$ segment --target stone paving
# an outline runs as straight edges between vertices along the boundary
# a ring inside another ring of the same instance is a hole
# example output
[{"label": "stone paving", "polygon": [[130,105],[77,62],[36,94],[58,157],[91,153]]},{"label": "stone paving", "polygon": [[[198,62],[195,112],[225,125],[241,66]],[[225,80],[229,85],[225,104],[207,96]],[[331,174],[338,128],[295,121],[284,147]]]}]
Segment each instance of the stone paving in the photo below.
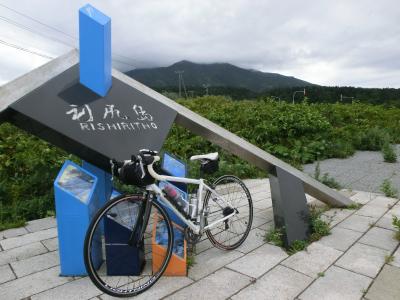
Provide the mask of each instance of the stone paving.
[{"label": "stone paving", "polygon": [[[395,231],[391,224],[392,215],[400,216],[400,204],[397,199],[387,198],[378,194],[363,192],[346,192],[355,201],[364,205],[359,210],[341,209],[331,209],[324,213],[324,218],[331,223],[332,234],[312,244],[305,250],[290,256],[280,248],[265,242],[264,237],[267,231],[274,227],[268,179],[246,181],[254,200],[254,218],[253,227],[247,240],[241,247],[233,251],[225,252],[212,247],[207,238],[200,241],[196,248],[195,264],[189,269],[188,277],[164,277],[148,291],[134,298],[141,299],[283,299],[364,299],[368,300],[383,299],[400,299],[400,252],[399,243],[394,237]],[[56,222],[53,217],[29,222],[25,227],[0,232],[0,299],[112,299],[95,288],[87,277],[60,277]],[[310,202],[321,203],[308,196]]]},{"label": "stone paving", "polygon": [[[371,151],[357,151],[353,156],[343,159],[334,158],[321,161],[320,164],[321,175],[327,173],[341,184],[345,188],[350,188],[354,190],[373,192],[380,192],[380,186],[384,179],[389,179],[394,187],[400,191],[400,159],[395,163],[388,163],[384,162],[381,152]],[[313,176],[315,171],[316,163],[304,165],[304,172]],[[400,145],[396,145],[396,152],[398,157],[400,157]]]}]

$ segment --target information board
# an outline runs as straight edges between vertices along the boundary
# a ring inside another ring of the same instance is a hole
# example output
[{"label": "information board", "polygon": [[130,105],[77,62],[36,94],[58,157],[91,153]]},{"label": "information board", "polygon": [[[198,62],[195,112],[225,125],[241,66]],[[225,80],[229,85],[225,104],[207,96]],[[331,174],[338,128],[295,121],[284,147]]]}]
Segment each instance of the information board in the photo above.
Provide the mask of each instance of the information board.
[{"label": "information board", "polygon": [[185,163],[167,152],[164,152],[163,154],[161,167],[163,171],[167,172],[169,175],[177,177],[186,177],[187,175],[187,168]]},{"label": "information board", "polygon": [[87,204],[89,200],[89,196],[94,184],[94,178],[80,169],[69,163],[66,167],[63,172],[59,178],[58,185],[65,190],[72,194],[77,198],[83,203]]}]

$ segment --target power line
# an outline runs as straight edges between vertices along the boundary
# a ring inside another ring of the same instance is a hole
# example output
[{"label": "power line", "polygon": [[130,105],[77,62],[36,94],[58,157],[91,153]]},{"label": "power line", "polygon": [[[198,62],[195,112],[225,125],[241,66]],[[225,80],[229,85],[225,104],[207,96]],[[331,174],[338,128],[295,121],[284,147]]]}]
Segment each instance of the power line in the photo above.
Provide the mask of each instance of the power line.
[{"label": "power line", "polygon": [[0,44],[7,45],[5,46],[11,47],[17,49],[21,51],[27,52],[35,55],[40,56],[44,58],[50,59],[54,59],[55,58],[44,54],[31,50],[18,45],[13,44],[6,41],[0,39]]},{"label": "power line", "polygon": [[[0,21],[3,21],[8,23],[12,25],[22,29],[39,35],[53,41],[61,43],[66,46],[70,47],[71,48],[75,48],[74,46],[63,41],[62,40],[47,36],[42,33],[22,24],[8,18],[0,15]],[[113,61],[121,63],[135,68],[137,67],[133,65],[125,62],[124,61],[113,58]]]},{"label": "power line", "polygon": [[42,22],[41,21],[34,18],[30,16],[18,11],[3,4],[0,4],[0,6],[12,11],[17,14],[29,19],[51,29],[63,34],[73,39],[77,39],[75,37],[69,34],[62,31],[57,28]]},{"label": "power line", "polygon": [[61,40],[51,37],[45,35],[41,32],[35,30],[29,27],[10,19],[0,15],[0,20],[22,29],[42,36],[50,40],[52,40],[63,44],[69,47],[72,47],[73,49],[73,46]]},{"label": "power line", "polygon": [[[19,15],[29,19],[50,29],[62,34],[75,41],[75,42],[78,41],[78,38],[55,27],[47,24],[39,20],[21,12],[5,5],[4,4],[0,4],[0,6],[9,10]],[[23,29],[33,32],[30,28],[5,17],[1,17],[3,20]],[[67,46],[75,48],[75,46],[73,46],[68,43],[58,40],[60,39],[51,38],[47,36],[46,37],[43,33],[39,33],[36,31],[35,33],[39,34],[45,37],[54,41],[57,41]],[[113,59],[114,61],[136,68],[136,66],[130,63],[125,62],[121,60],[115,59]],[[138,61],[136,60],[128,57],[117,53],[114,53],[113,55],[133,61]]]}]

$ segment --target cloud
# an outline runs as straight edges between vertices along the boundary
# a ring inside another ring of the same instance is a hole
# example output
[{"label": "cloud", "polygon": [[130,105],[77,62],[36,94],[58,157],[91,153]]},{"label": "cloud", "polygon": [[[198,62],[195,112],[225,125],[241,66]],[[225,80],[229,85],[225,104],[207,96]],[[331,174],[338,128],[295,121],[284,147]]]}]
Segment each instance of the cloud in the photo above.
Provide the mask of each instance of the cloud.
[{"label": "cloud", "polygon": [[[328,85],[352,85],[368,87],[400,87],[400,28],[397,24],[400,17],[400,7],[395,0],[315,1],[310,0],[272,1],[258,0],[204,1],[143,1],[120,0],[116,1],[89,1],[112,18],[112,27],[114,66],[124,71],[136,67],[164,66],[183,59],[199,62],[228,62],[244,67],[294,76],[314,83]],[[7,36],[13,26],[0,19],[0,40],[13,38],[14,42],[47,54],[60,55],[70,48],[63,44],[76,45],[76,41],[67,35],[77,37],[78,27],[77,10],[88,1],[68,0],[59,1],[41,0],[21,0],[17,1],[3,1],[3,4],[62,31],[65,35],[4,8],[0,6],[0,15],[19,22],[47,36],[50,40],[20,29]],[[3,50],[7,46],[0,45],[0,53],[8,52],[0,61],[0,80],[7,80],[44,62],[41,58],[22,59],[18,50]]]}]

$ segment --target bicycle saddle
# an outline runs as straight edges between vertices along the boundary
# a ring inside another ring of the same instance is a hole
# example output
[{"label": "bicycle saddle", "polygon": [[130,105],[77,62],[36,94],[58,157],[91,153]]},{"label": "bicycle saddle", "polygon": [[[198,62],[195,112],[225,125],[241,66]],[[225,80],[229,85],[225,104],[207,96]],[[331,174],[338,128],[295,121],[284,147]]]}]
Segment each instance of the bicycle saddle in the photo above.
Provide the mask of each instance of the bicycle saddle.
[{"label": "bicycle saddle", "polygon": [[209,161],[214,161],[218,160],[219,155],[218,152],[213,152],[215,153],[210,153],[206,154],[198,155],[191,156],[190,159],[192,161],[202,159],[211,160]]}]

